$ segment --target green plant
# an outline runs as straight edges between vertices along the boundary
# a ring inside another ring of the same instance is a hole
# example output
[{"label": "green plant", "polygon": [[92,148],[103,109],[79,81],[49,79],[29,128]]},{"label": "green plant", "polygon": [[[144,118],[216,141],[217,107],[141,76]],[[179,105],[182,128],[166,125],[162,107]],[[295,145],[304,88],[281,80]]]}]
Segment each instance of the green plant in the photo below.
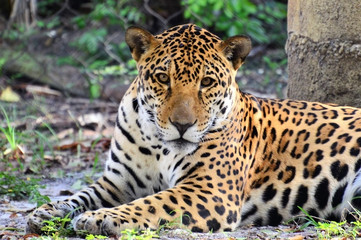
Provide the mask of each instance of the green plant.
[{"label": "green plant", "polygon": [[91,175],[93,175],[97,172],[101,171],[101,167],[99,170],[99,154],[100,153],[96,152],[94,157],[94,161],[92,169]]},{"label": "green plant", "polygon": [[104,39],[107,34],[107,30],[104,28],[100,28],[98,29],[92,29],[83,33],[79,38],[70,44],[72,46],[76,47],[81,50],[89,54],[94,54],[98,52],[99,46],[104,40]]},{"label": "green plant", "polygon": [[47,236],[31,237],[30,239],[28,238],[26,239],[33,240],[67,240],[67,238],[65,238],[54,235],[55,236]]},{"label": "green plant", "polygon": [[4,40],[19,41],[19,40],[22,41],[27,39],[30,35],[34,33],[33,29],[31,29],[27,31],[24,25],[21,25],[13,24],[11,28],[8,28],[4,30],[4,31],[0,33],[0,37],[4,39]]},{"label": "green plant", "polygon": [[18,147],[18,143],[15,129],[16,128],[11,126],[11,122],[6,111],[3,106],[0,106],[1,108],[2,114],[5,118],[6,124],[8,126],[4,127],[0,126],[0,130],[5,136],[10,146],[10,150],[13,151],[15,151]]},{"label": "green plant", "polygon": [[91,172],[90,173],[86,173],[84,177],[84,180],[79,180],[81,181],[75,182],[80,186],[73,185],[73,187],[81,187],[83,182],[84,181],[87,184],[91,184],[94,183],[94,177],[97,172],[101,172],[102,170],[100,166],[99,165],[99,154],[100,153],[96,152],[94,158],[94,160]]},{"label": "green plant", "polygon": [[281,61],[273,60],[268,56],[264,56],[263,59],[264,62],[270,70],[275,71],[282,66],[287,64],[287,58],[282,59]]},{"label": "green plant", "polygon": [[48,21],[43,21],[39,20],[36,22],[38,27],[40,28],[51,29],[56,27],[60,25],[60,20],[58,16],[56,16],[52,18]]},{"label": "green plant", "polygon": [[[78,58],[74,61],[70,58],[62,58],[58,63],[72,64],[82,68],[87,75],[87,80],[89,88],[89,94],[92,99],[98,98],[101,93],[101,82],[106,74],[115,76],[127,74],[134,75],[136,71],[136,67],[134,63],[128,61],[132,58],[125,43],[118,44],[111,41],[109,28],[101,27],[89,28],[77,39],[69,44],[84,53],[82,57]],[[80,28],[85,28],[86,24],[98,25],[97,23],[107,26],[116,26],[124,29],[128,26],[128,22],[142,22],[142,15],[138,8],[127,0],[123,1],[107,0],[105,1],[95,1],[94,9],[86,16],[76,16],[71,20]],[[118,63],[114,66],[114,59]],[[119,74],[117,70],[123,70]],[[109,67],[110,63],[112,67]]]},{"label": "green plant", "polygon": [[[182,0],[182,5],[186,7],[184,13],[184,17],[202,26],[214,27],[216,31],[223,31],[227,36],[231,36],[239,34],[245,34],[250,35],[255,42],[262,43],[270,43],[278,41],[282,38],[282,44],[284,44],[285,38],[280,35],[280,28],[283,27],[282,22],[286,17],[286,4],[282,4],[275,1],[266,1],[262,4],[256,4],[250,0],[229,0],[225,1],[211,0]],[[266,31],[268,25],[272,27],[269,29],[279,29],[276,31],[271,30],[270,35]],[[203,11],[206,7],[207,11]]]},{"label": "green plant", "polygon": [[122,240],[147,240],[156,238],[160,238],[159,237],[156,231],[155,231],[148,229],[141,231],[140,231],[133,229],[126,229],[120,232],[122,234],[120,238]]},{"label": "green plant", "polygon": [[[336,236],[337,237],[341,237],[345,239],[349,239],[350,238],[354,239],[358,236],[360,235],[361,227],[361,223],[359,220],[349,223],[346,221],[339,222],[333,221],[328,221],[324,220],[320,221],[316,221],[315,218],[310,215],[307,211],[300,207],[298,208],[305,214],[306,218],[306,223],[300,228],[304,228],[311,225],[315,227],[317,231],[317,233],[320,239],[330,239]],[[360,217],[359,212],[355,214],[357,214],[359,218]]]},{"label": "green plant", "polygon": [[7,61],[7,58],[3,57],[0,57],[0,76],[2,74],[3,68]]},{"label": "green plant", "polygon": [[[184,226],[183,223],[183,219],[185,218],[189,218],[188,214],[184,216],[182,212],[178,217],[172,220],[160,225],[157,230],[152,230],[148,229],[141,231],[134,229],[126,229],[122,231],[121,232],[122,235],[120,239],[123,240],[146,240],[150,239],[159,238],[159,236],[160,232],[166,229],[182,228]],[[179,210],[175,210],[176,213]]]},{"label": "green plant", "polygon": [[96,240],[105,239],[109,238],[107,236],[99,235],[87,234],[89,235],[86,235],[85,239],[88,240]]},{"label": "green plant", "polygon": [[271,77],[279,74],[278,72],[283,66],[287,65],[287,58],[284,58],[280,60],[278,59],[272,59],[272,58],[268,56],[264,56],[262,59],[265,65],[265,68],[268,69],[264,78],[264,82],[263,83],[264,85],[268,85],[271,80]]},{"label": "green plant", "polygon": [[49,220],[44,220],[43,222],[44,226],[40,229],[47,235],[51,235],[53,238],[58,237],[62,237],[71,236],[75,235],[75,232],[71,224],[68,224],[72,221],[71,220],[68,216],[72,213],[68,213],[65,217],[61,218],[62,217],[53,217]]},{"label": "green plant", "polygon": [[[40,169],[45,166],[46,162],[45,161],[45,157],[46,153],[50,151],[50,155],[54,156],[53,147],[53,142],[48,140],[50,139],[46,133],[47,132],[43,132],[36,130],[33,132],[36,134],[31,134],[30,138],[35,139],[35,143],[32,147],[33,155],[33,159],[32,164],[30,167],[34,170],[32,167],[36,167]],[[53,136],[56,138],[56,135],[54,131],[47,123],[46,125]]]},{"label": "green plant", "polygon": [[125,26],[128,22],[139,23],[144,22],[144,18],[142,13],[136,5],[136,1],[122,0],[123,1],[109,0],[104,1],[102,0],[96,0],[96,4],[93,11],[89,15],[91,19],[98,21],[102,21],[106,20],[111,25],[120,25]]},{"label": "green plant", "polygon": [[40,194],[38,188],[43,188],[46,186],[39,185],[39,179],[28,178],[24,180],[7,172],[0,172],[0,195],[4,195],[8,196],[13,199],[23,199],[27,197],[29,200],[29,202],[35,203],[39,206],[45,203],[50,202],[50,198],[44,195]]},{"label": "green plant", "polygon": [[56,6],[59,7],[61,7],[61,2],[62,4],[63,0],[43,0],[37,2],[37,10],[39,14],[39,15],[47,17],[48,16],[50,16],[55,13],[57,9]]},{"label": "green plant", "polygon": [[318,222],[318,226],[316,228],[324,232],[321,234],[327,238],[332,238],[332,236],[347,236],[348,234],[348,232],[346,230],[347,225],[344,225],[348,222],[347,221],[339,222],[332,221],[330,222]]}]

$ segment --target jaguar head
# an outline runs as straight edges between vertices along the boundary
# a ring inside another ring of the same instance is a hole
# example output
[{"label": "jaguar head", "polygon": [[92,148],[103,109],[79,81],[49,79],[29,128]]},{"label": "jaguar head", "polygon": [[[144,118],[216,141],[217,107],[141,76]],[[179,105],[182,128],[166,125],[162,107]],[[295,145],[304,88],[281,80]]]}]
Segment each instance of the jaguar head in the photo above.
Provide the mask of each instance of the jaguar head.
[{"label": "jaguar head", "polygon": [[139,73],[137,78],[138,90],[138,103],[144,110],[145,116],[140,116],[155,124],[159,136],[166,145],[176,150],[190,152],[198,146],[209,132],[221,128],[231,111],[236,98],[238,88],[235,78],[236,71],[243,63],[251,48],[251,40],[245,36],[235,36],[223,41],[218,37],[207,31],[192,24],[187,24],[174,27],[156,36],[141,28],[135,27],[129,28],[126,33],[126,41],[131,51],[133,57],[137,62],[137,66]]}]

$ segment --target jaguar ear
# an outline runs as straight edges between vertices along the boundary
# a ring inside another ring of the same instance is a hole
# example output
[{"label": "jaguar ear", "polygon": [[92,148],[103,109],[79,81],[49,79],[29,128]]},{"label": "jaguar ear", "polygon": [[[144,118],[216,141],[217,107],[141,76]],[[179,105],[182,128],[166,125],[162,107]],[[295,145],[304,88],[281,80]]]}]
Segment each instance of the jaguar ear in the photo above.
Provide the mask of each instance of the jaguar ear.
[{"label": "jaguar ear", "polygon": [[125,39],[125,40],[130,49],[133,58],[138,62],[142,55],[150,49],[151,45],[156,43],[157,42],[153,35],[146,30],[138,27],[130,27],[126,30]]},{"label": "jaguar ear", "polygon": [[223,52],[224,56],[231,62],[235,70],[236,70],[244,63],[245,59],[248,55],[251,50],[252,46],[251,45],[251,41],[249,37],[242,35],[238,35],[240,36],[234,36],[229,38],[221,43],[220,47]]}]

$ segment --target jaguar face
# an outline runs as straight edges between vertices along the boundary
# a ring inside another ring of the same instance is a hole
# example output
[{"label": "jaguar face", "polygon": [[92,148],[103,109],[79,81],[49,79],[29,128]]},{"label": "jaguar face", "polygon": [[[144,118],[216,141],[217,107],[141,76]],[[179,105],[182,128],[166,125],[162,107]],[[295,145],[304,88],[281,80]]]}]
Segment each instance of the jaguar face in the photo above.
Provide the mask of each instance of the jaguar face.
[{"label": "jaguar face", "polygon": [[146,113],[144,117],[155,124],[159,137],[169,148],[187,153],[194,151],[208,132],[222,128],[222,122],[227,119],[228,114],[231,110],[235,95],[238,88],[234,80],[236,71],[243,61],[236,63],[231,59],[236,55],[234,51],[241,51],[240,46],[235,48],[236,42],[243,45],[242,49],[246,48],[247,55],[250,49],[250,40],[245,37],[240,37],[232,43],[223,41],[214,35],[193,25],[183,25],[176,35],[169,32],[175,32],[173,28],[161,35],[154,36],[142,29],[136,28],[127,32],[127,42],[138,65],[138,95],[140,102]]}]

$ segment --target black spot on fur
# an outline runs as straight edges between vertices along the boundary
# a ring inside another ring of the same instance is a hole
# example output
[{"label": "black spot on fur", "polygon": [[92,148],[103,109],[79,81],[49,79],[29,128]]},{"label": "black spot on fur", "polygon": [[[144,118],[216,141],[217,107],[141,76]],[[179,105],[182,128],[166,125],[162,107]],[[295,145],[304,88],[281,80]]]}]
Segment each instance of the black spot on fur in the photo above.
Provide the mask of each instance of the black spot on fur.
[{"label": "black spot on fur", "polygon": [[314,170],[312,174],[312,178],[316,178],[320,173],[322,169],[321,165],[317,165]]},{"label": "black spot on fur", "polygon": [[178,204],[178,202],[176,198],[172,195],[169,196],[171,197],[169,197],[172,203],[177,204]]},{"label": "black spot on fur", "polygon": [[139,147],[139,150],[142,154],[147,155],[151,155],[152,154],[151,151],[147,148],[143,147]]},{"label": "black spot on fur", "polygon": [[272,226],[276,226],[280,224],[281,224],[281,223],[283,219],[282,215],[280,214],[279,213],[277,208],[275,207],[274,207],[269,210],[267,216],[268,214],[268,224]]},{"label": "black spot on fur", "polygon": [[274,196],[276,195],[277,191],[273,186],[273,184],[270,184],[265,190],[263,194],[262,198],[264,202],[267,202],[273,199]]},{"label": "black spot on fur", "polygon": [[344,164],[342,167],[339,159],[331,164],[331,171],[332,175],[335,179],[339,181],[343,179],[347,175],[348,171],[348,165]]},{"label": "black spot on fur", "polygon": [[216,218],[211,219],[213,220],[209,220],[208,219],[207,224],[209,231],[213,232],[213,231],[215,232],[219,230],[221,225],[220,224],[217,220]]},{"label": "black spot on fur", "polygon": [[347,182],[345,185],[339,187],[336,191],[332,199],[332,207],[334,208],[336,207],[342,202],[343,196],[347,186]]},{"label": "black spot on fur", "polygon": [[318,218],[316,217],[319,217],[319,213],[316,211],[318,210],[316,210],[312,208],[313,209],[306,210],[310,216]]},{"label": "black spot on fur", "polygon": [[229,210],[227,218],[227,223],[230,224],[233,222],[235,222],[233,223],[237,222],[237,211],[235,211]]},{"label": "black spot on fur", "polygon": [[360,159],[359,158],[355,164],[354,171],[356,173],[357,173],[361,166],[361,158]]},{"label": "black spot on fur", "polygon": [[204,231],[200,228],[195,226],[193,227],[192,227],[191,231],[194,232],[202,232]]},{"label": "black spot on fur", "polygon": [[148,211],[149,213],[154,214],[156,213],[156,209],[152,206],[149,206]]},{"label": "black spot on fur", "polygon": [[215,206],[215,210],[221,217],[225,212],[225,207],[223,205],[217,206],[219,205]]},{"label": "black spot on fur", "polygon": [[316,189],[315,195],[315,199],[317,203],[320,210],[324,209],[327,205],[330,193],[329,192],[329,182],[327,178],[324,178],[318,185]]},{"label": "black spot on fur", "polygon": [[138,103],[137,98],[134,98],[132,102],[133,110],[136,112],[138,112],[139,107]]},{"label": "black spot on fur", "polygon": [[176,211],[168,206],[169,205],[164,204],[163,207],[163,208],[167,214],[171,215],[169,216],[174,216],[176,213]]},{"label": "black spot on fur", "polygon": [[210,212],[206,209],[204,205],[198,204],[197,205],[198,210],[199,208],[198,213],[203,219],[204,219],[208,217],[209,215],[210,217]]},{"label": "black spot on fur", "polygon": [[291,182],[294,178],[295,176],[296,168],[293,166],[287,166],[286,169],[286,171],[290,173],[289,177],[285,181],[286,184]]},{"label": "black spot on fur", "polygon": [[116,123],[117,127],[120,129],[122,134],[128,139],[128,141],[134,144],[135,142],[134,138],[123,128],[121,126],[118,118],[117,116]]},{"label": "black spot on fur", "polygon": [[253,205],[252,208],[247,211],[248,212],[243,213],[242,218],[241,216],[242,221],[246,220],[248,217],[254,215],[257,211],[258,209],[256,205]]},{"label": "black spot on fur", "polygon": [[291,192],[291,189],[290,188],[286,188],[283,193],[282,196],[282,206],[284,209],[287,205],[289,201],[289,196]]},{"label": "black spot on fur", "polygon": [[298,188],[298,190],[295,201],[293,206],[291,214],[292,213],[294,215],[300,212],[300,211],[299,207],[303,207],[303,205],[307,202],[308,198],[308,188],[306,186],[302,185]]}]

